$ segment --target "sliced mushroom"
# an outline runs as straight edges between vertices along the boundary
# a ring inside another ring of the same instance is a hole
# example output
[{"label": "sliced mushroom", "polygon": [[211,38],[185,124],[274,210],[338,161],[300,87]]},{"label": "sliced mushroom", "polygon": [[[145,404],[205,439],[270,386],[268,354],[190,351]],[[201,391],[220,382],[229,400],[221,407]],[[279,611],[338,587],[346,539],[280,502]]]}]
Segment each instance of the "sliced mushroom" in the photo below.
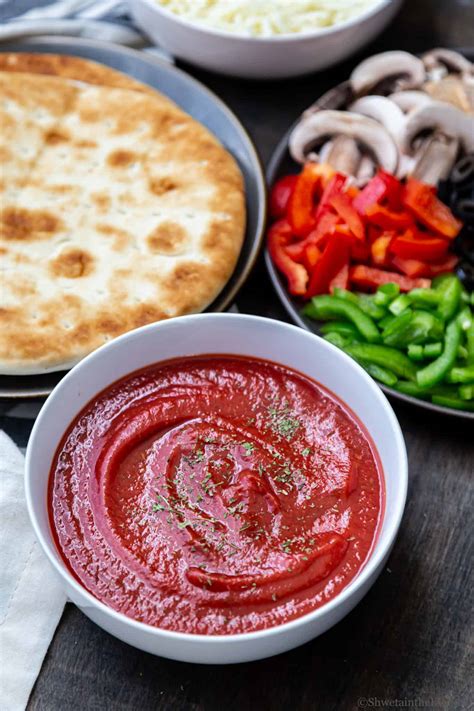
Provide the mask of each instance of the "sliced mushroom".
[{"label": "sliced mushroom", "polygon": [[[413,156],[404,154],[400,155],[396,177],[401,180],[412,174],[415,165],[417,160],[418,152]],[[422,150],[423,143],[420,150]]]},{"label": "sliced mushroom", "polygon": [[402,145],[404,135],[406,119],[401,109],[393,102],[386,97],[375,95],[368,95],[357,100],[349,107],[350,111],[375,119],[385,127],[399,147]]},{"label": "sliced mushroom", "polygon": [[331,143],[330,149],[323,159],[322,152],[320,154],[322,162],[326,162],[338,171],[350,175],[355,175],[361,160],[361,153],[358,147],[357,142],[355,139],[345,135],[339,135]]},{"label": "sliced mushroom", "polygon": [[466,112],[471,111],[471,103],[468,94],[466,84],[460,76],[453,75],[449,75],[438,81],[431,81],[424,84],[424,91],[434,100],[449,103]]},{"label": "sliced mushroom", "polygon": [[432,130],[458,139],[466,152],[474,151],[474,116],[466,113],[447,103],[433,101],[428,105],[420,108],[408,115],[405,132],[404,145],[406,151],[411,152],[414,138],[423,131]]},{"label": "sliced mushroom", "polygon": [[303,163],[308,152],[325,138],[343,135],[352,138],[364,147],[373,155],[380,166],[387,171],[394,173],[397,167],[398,159],[398,151],[395,143],[385,128],[378,122],[370,118],[349,112],[327,110],[318,112],[300,121],[290,135],[289,146],[292,157],[298,162]]},{"label": "sliced mushroom", "polygon": [[472,72],[473,68],[473,64],[461,54],[452,50],[444,48],[435,48],[426,53],[421,58],[427,72],[431,72],[441,67],[445,68],[450,73],[452,72],[457,73]]},{"label": "sliced mushroom", "polygon": [[323,144],[317,153],[312,153],[308,154],[307,158],[314,156],[317,162],[324,163],[328,163],[327,159],[331,152],[334,145],[334,141],[330,140]]},{"label": "sliced mushroom", "polygon": [[463,84],[466,96],[469,106],[469,111],[474,112],[474,75],[463,75]]},{"label": "sliced mushroom", "polygon": [[347,107],[354,97],[351,84],[349,81],[345,81],[325,93],[303,113],[303,119],[321,110],[339,110]]},{"label": "sliced mushroom", "polygon": [[455,163],[459,148],[459,141],[457,138],[435,133],[424,144],[416,159],[416,161],[411,172],[412,177],[429,184],[436,185],[440,180],[444,180],[448,178]]},{"label": "sliced mushroom", "polygon": [[350,80],[353,91],[358,96],[366,93],[389,78],[392,85],[391,91],[417,88],[421,86],[425,79],[425,68],[421,60],[408,52],[400,51],[391,51],[371,56],[359,64],[351,74]]},{"label": "sliced mushroom", "polygon": [[425,92],[416,90],[411,90],[407,91],[400,91],[389,95],[388,98],[400,108],[404,113],[408,113],[414,110],[431,103],[432,100]]},{"label": "sliced mushroom", "polygon": [[356,174],[356,184],[361,187],[365,185],[374,175],[375,171],[375,165],[373,159],[368,155],[364,155],[361,160]]}]

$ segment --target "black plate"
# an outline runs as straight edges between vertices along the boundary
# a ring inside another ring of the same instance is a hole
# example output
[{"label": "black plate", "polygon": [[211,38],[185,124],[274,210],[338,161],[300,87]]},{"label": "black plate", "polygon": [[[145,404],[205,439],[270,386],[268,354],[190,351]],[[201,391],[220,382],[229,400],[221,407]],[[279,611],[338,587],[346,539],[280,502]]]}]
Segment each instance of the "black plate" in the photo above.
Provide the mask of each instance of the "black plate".
[{"label": "black plate", "polygon": [[[160,58],[151,54],[99,41],[73,38],[63,38],[45,36],[21,42],[2,43],[0,51],[17,51],[74,55],[99,62],[125,73],[163,93],[210,130],[236,159],[244,177],[246,193],[247,221],[245,239],[237,265],[232,276],[214,301],[206,310],[212,312],[223,311],[229,307],[248,276],[256,260],[262,243],[266,216],[266,187],[261,163],[253,144],[243,126],[222,101],[202,84]],[[57,372],[42,375],[20,376],[0,376],[0,398],[27,398],[47,396],[65,373]]]},{"label": "black plate", "polygon": [[[265,261],[273,285],[283,305],[293,322],[300,327],[319,335],[319,329],[317,324],[301,314],[302,302],[292,297],[288,292],[283,278],[274,266],[267,249],[265,251]],[[288,150],[288,143],[291,132],[296,124],[296,121],[279,142],[268,165],[266,176],[268,187],[272,186],[278,178],[286,174],[294,173],[297,166],[291,157]],[[392,397],[429,410],[448,415],[469,419],[474,419],[474,413],[454,409],[436,405],[430,402],[406,395],[384,385],[377,383],[386,394]],[[474,55],[472,50],[462,52],[470,57]]]}]

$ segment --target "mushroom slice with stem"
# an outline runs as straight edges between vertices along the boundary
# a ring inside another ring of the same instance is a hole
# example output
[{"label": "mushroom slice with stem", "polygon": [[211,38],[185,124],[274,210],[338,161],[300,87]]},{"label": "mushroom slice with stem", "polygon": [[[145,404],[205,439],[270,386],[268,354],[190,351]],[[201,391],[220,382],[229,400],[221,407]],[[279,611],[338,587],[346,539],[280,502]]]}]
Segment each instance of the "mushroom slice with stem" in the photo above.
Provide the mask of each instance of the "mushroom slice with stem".
[{"label": "mushroom slice with stem", "polygon": [[421,86],[425,79],[425,68],[422,61],[414,55],[404,51],[388,51],[368,58],[360,63],[353,71],[350,78],[351,85],[354,92],[358,96],[367,93],[375,87],[391,79],[391,91],[417,88]]},{"label": "mushroom slice with stem", "polygon": [[441,180],[446,180],[449,176],[452,169],[455,163],[459,148],[459,140],[455,137],[447,136],[440,133],[435,133],[428,139],[424,143],[416,158],[414,166],[411,172],[412,177],[425,183],[435,185]]},{"label": "mushroom slice with stem", "polygon": [[315,162],[326,163],[328,162],[328,158],[331,152],[334,145],[334,141],[330,140],[323,144],[320,148],[317,153],[309,153],[306,158]]},{"label": "mushroom slice with stem", "polygon": [[455,106],[463,111],[468,112],[472,110],[471,103],[467,88],[467,83],[461,76],[455,75],[449,75],[439,80],[427,82],[424,86],[424,90],[433,100],[446,102]]},{"label": "mushroom slice with stem", "polygon": [[376,95],[368,95],[355,101],[349,108],[350,111],[375,119],[385,127],[400,148],[403,140],[406,119],[404,114],[397,104],[385,97]]},{"label": "mushroom slice with stem", "polygon": [[458,139],[466,152],[474,151],[474,117],[447,103],[433,101],[428,105],[409,113],[406,123],[404,145],[406,151],[411,152],[413,141],[421,132],[429,130],[438,132]]},{"label": "mushroom slice with stem", "polygon": [[387,98],[398,106],[401,110],[405,114],[429,104],[433,101],[424,91],[416,90],[408,90],[406,91],[399,91],[389,95]]},{"label": "mushroom slice with stem", "polygon": [[291,155],[297,162],[304,163],[306,155],[310,150],[325,138],[332,138],[341,134],[353,139],[373,155],[377,163],[385,170],[392,173],[396,171],[398,160],[398,150],[394,141],[386,129],[379,123],[373,119],[350,112],[334,111],[321,111],[301,120],[292,131],[289,141],[289,147]]},{"label": "mushroom slice with stem", "polygon": [[417,155],[413,156],[405,154],[401,154],[399,160],[396,176],[399,180],[404,180],[407,176],[412,174],[417,159]]},{"label": "mushroom slice with stem", "polygon": [[373,160],[370,156],[366,154],[362,158],[358,167],[356,175],[356,184],[359,188],[365,186],[374,175],[375,173],[375,165]]},{"label": "mushroom slice with stem", "polygon": [[435,72],[440,69],[444,69],[444,74],[449,73],[464,73],[473,71],[473,63],[471,62],[461,54],[455,51],[445,48],[435,48],[424,54],[421,58],[427,72]]},{"label": "mushroom slice with stem", "polygon": [[345,173],[349,175],[355,175],[362,157],[356,140],[348,136],[341,134],[331,141],[331,145],[329,150],[323,159],[322,151],[320,154],[322,162],[326,162],[339,172]]},{"label": "mushroom slice with stem", "polygon": [[463,77],[463,84],[466,96],[469,106],[469,111],[474,112],[474,75],[469,75],[465,74]]}]

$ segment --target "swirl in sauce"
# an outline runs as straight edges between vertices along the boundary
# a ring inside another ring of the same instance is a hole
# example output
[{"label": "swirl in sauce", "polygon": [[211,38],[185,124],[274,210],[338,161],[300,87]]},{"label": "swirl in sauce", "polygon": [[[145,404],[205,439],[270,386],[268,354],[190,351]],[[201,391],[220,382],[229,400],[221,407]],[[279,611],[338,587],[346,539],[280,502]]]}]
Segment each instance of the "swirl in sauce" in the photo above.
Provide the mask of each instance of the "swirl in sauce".
[{"label": "swirl in sauce", "polygon": [[264,361],[226,356],[203,356],[170,361],[148,368],[114,384],[94,398],[68,428],[55,457],[50,478],[50,516],[57,546],[72,573],[93,595],[112,608],[142,622],[177,631],[210,634],[245,632],[276,625],[307,613],[336,596],[360,570],[372,550],[383,508],[383,481],[374,446],[353,413],[320,385],[285,367]]}]

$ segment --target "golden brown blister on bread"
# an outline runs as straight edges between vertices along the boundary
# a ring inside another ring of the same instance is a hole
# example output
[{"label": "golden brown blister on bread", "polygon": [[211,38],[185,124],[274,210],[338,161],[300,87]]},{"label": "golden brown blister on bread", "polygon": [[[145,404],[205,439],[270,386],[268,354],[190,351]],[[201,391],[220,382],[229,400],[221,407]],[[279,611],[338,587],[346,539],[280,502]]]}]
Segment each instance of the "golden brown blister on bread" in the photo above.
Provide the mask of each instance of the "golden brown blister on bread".
[{"label": "golden brown blister on bread", "polygon": [[63,91],[58,92],[56,81],[45,78],[39,83],[37,77],[26,74],[16,75],[0,72],[0,158],[2,187],[5,188],[7,184],[11,187],[21,186],[22,179],[26,178],[40,151],[44,142],[44,135],[54,127],[56,123],[64,114],[75,97],[75,90],[73,86],[64,86]]},{"label": "golden brown blister on bread", "polygon": [[[27,374],[67,368],[110,338],[149,322],[202,310],[214,299],[233,272],[242,244],[245,225],[245,208],[242,177],[233,158],[207,130],[164,97],[128,89],[79,85],[62,77],[36,75],[35,97],[48,93],[48,101],[41,104],[49,119],[41,127],[42,141],[35,132],[37,154],[17,186],[8,185],[2,194],[0,220],[0,263],[2,270],[2,300],[0,304],[0,373]],[[20,72],[8,75],[17,89],[9,109],[11,117],[40,98],[30,99],[31,75]],[[45,105],[64,109],[47,112]],[[0,82],[6,79],[4,72],[0,72]]]}]

